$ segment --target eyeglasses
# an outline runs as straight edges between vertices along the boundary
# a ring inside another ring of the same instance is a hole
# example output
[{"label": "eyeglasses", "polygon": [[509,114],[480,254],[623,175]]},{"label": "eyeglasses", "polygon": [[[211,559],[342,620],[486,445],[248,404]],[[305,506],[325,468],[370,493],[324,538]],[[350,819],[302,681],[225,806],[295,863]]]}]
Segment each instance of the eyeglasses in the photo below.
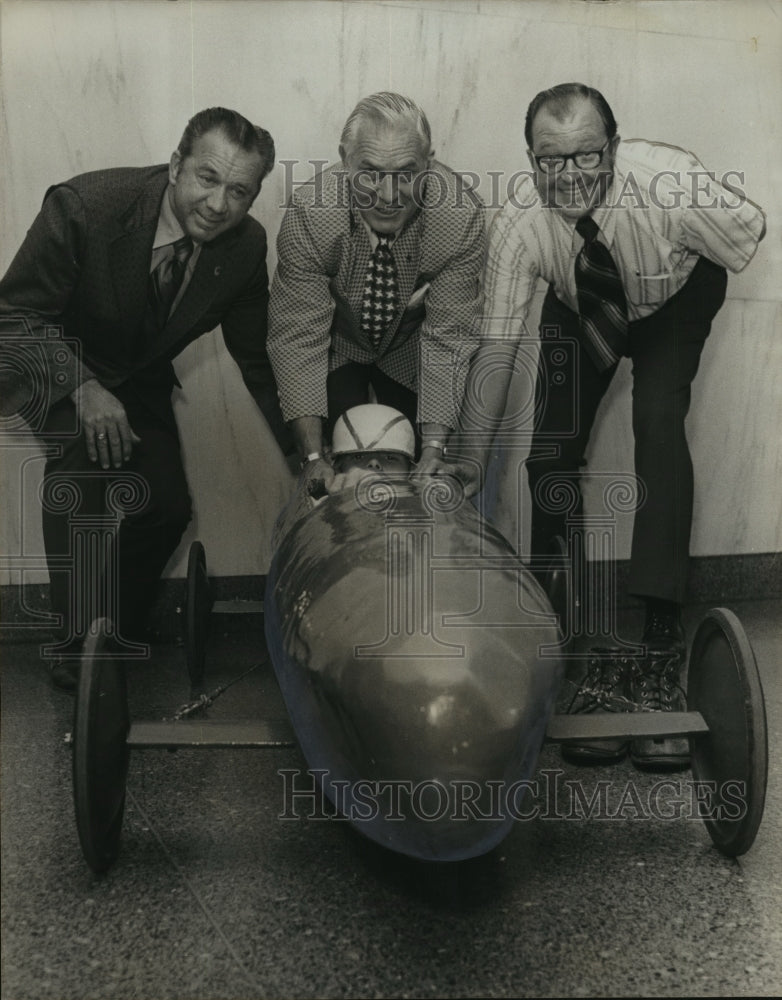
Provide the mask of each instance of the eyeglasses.
[{"label": "eyeglasses", "polygon": [[533,158],[538,168],[545,173],[560,173],[570,159],[578,169],[587,170],[595,169],[601,164],[604,154],[610,143],[610,138],[601,149],[594,151],[581,151],[569,154],[546,154],[538,156],[532,152]]}]

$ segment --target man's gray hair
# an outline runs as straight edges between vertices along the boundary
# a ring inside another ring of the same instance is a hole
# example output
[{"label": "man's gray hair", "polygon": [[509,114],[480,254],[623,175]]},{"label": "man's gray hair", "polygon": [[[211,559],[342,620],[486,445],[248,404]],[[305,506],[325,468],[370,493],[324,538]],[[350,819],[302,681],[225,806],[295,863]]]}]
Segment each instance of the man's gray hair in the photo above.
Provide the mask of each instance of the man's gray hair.
[{"label": "man's gray hair", "polygon": [[408,125],[419,135],[424,153],[428,155],[431,150],[431,130],[427,117],[421,108],[411,99],[393,92],[379,92],[361,100],[352,111],[346,122],[341,135],[340,143],[346,156],[350,155],[361,125],[368,121],[378,125],[393,125],[404,124]]}]

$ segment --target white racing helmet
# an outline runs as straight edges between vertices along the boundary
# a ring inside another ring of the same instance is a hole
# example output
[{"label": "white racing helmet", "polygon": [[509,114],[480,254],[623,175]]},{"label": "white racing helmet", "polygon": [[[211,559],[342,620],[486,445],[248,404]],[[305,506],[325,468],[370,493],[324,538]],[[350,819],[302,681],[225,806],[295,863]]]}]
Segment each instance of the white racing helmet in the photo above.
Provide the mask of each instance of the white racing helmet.
[{"label": "white racing helmet", "polygon": [[402,453],[412,460],[415,456],[415,437],[413,427],[404,415],[396,409],[380,404],[364,404],[349,409],[339,417],[335,424],[332,439],[332,452],[334,457],[365,452],[391,452]]}]

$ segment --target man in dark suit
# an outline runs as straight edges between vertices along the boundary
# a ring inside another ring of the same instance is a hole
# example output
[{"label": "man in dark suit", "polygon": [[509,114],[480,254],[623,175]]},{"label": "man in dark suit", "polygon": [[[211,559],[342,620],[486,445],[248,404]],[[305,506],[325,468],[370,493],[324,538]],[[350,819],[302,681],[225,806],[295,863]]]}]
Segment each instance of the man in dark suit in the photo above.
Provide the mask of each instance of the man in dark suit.
[{"label": "man in dark suit", "polygon": [[485,208],[457,173],[434,159],[430,126],[424,113],[410,98],[384,91],[361,100],[347,119],[339,145],[340,161],[294,191],[278,237],[278,265],[270,292],[269,353],[279,387],[282,412],[291,425],[308,478],[323,480],[327,488],[335,476],[324,446],[337,418],[347,409],[370,401],[370,386],[376,401],[402,411],[419,433],[418,476],[453,470],[442,458],[449,434],[456,427],[470,358],[477,345],[477,321],[482,303],[480,278],[485,254]]},{"label": "man in dark suit", "polygon": [[[221,324],[224,340],[284,452],[291,449],[266,351],[268,285],[265,230],[247,214],[275,160],[271,135],[230,109],[211,108],[194,115],[168,165],[93,171],[52,187],[0,286],[0,413],[21,414],[48,449],[42,494],[44,540],[50,573],[52,610],[61,620],[51,676],[59,686],[74,686],[81,643],[93,615],[104,613],[117,620],[120,643],[141,640],[162,571],[178,544],[192,513],[171,397],[176,378],[171,360],[195,338]],[[119,530],[103,571],[75,572],[73,523],[106,514],[107,510],[121,511]]]}]

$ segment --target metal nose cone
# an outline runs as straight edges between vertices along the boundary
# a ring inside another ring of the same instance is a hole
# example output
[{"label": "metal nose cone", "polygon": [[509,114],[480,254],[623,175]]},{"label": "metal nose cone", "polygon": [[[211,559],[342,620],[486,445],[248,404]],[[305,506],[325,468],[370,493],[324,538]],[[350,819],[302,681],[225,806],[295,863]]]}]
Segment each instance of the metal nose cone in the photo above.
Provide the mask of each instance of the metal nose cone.
[{"label": "metal nose cone", "polygon": [[391,511],[365,509],[354,495],[330,497],[295,525],[279,547],[269,574],[265,604],[267,640],[289,713],[306,759],[337,808],[360,832],[396,851],[426,860],[458,860],[487,852],[506,835],[518,812],[525,782],[532,776],[562,672],[555,619],[542,589],[515,558],[506,542],[465,502],[457,510],[431,511],[417,494],[399,498]]}]

